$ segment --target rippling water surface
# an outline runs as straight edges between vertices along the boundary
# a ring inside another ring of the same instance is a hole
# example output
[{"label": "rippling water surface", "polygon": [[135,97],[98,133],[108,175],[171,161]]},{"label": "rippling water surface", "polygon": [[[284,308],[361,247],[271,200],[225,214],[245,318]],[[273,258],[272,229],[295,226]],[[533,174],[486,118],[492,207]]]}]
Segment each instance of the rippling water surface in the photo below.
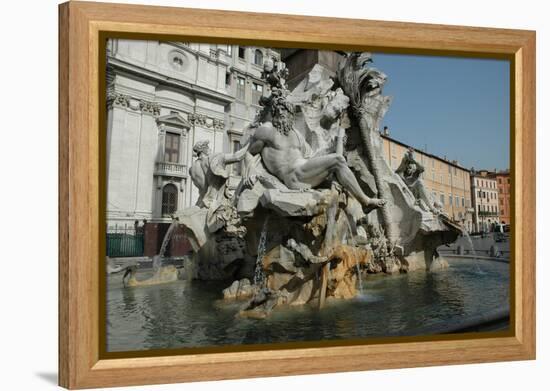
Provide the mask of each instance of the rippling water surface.
[{"label": "rippling water surface", "polygon": [[179,281],[167,284],[147,287],[123,288],[120,275],[110,276],[107,283],[107,351],[123,351],[283,342],[363,338],[398,335],[413,335],[420,329],[433,329],[444,328],[478,315],[485,315],[497,309],[509,309],[509,265],[505,263],[465,260],[452,260],[450,269],[434,273],[416,272],[391,276],[370,276],[363,281],[363,293],[355,299],[329,302],[322,311],[309,306],[301,306],[277,310],[266,320],[239,319],[234,317],[244,302],[226,302],[221,300],[221,290],[231,282]]}]

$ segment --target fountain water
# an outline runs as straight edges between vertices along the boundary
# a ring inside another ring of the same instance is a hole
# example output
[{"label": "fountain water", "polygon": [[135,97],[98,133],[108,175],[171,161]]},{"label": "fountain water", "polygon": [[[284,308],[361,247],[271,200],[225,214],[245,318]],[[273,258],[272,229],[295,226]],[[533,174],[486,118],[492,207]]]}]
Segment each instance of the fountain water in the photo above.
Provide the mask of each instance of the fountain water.
[{"label": "fountain water", "polygon": [[363,287],[361,274],[360,267],[358,259],[357,258],[356,264],[357,272],[357,276],[359,287],[359,295],[360,297],[363,293]]},{"label": "fountain water", "polygon": [[[162,266],[162,262],[169,242],[173,234],[175,229],[178,225],[178,221],[174,219],[168,229],[163,239],[159,253],[153,257],[152,264],[154,273],[151,277],[144,280],[139,280],[136,278],[137,268],[136,266],[129,267],[123,277],[123,286],[147,286],[161,284],[178,280],[178,272],[174,265]],[[126,284],[126,276],[130,276],[129,280]]]},{"label": "fountain water", "polygon": [[484,274],[484,273],[479,266],[479,261],[477,258],[477,254],[472,240],[469,234],[465,228],[463,230],[463,234],[467,241],[471,252],[475,261],[474,264],[476,268],[476,273],[479,274]]},{"label": "fountain water", "polygon": [[474,256],[476,256],[476,252],[474,247],[473,242],[469,234],[466,229],[463,229],[463,234],[467,241],[471,251]]},{"label": "fountain water", "polygon": [[260,236],[257,252],[257,256],[255,268],[253,281],[254,285],[259,287],[263,287],[265,283],[265,275],[262,268],[262,261],[266,251],[267,231],[268,224],[269,220],[269,215],[265,220],[263,226]]},{"label": "fountain water", "polygon": [[164,257],[168,244],[169,243],[175,229],[178,225],[178,221],[174,219],[170,225],[163,239],[163,241],[160,248],[158,256],[154,257],[153,260],[153,266],[156,271],[161,265],[162,261]]}]

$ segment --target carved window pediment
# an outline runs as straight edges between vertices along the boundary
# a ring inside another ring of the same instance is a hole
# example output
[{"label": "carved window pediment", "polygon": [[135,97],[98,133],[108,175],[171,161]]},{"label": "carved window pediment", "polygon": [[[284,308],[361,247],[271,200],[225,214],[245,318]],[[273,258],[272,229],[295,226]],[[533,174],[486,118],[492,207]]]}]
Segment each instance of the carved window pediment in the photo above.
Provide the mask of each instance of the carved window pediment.
[{"label": "carved window pediment", "polygon": [[168,114],[157,119],[157,123],[159,127],[163,126],[167,128],[182,131],[180,132],[188,131],[191,127],[190,123],[179,114]]}]

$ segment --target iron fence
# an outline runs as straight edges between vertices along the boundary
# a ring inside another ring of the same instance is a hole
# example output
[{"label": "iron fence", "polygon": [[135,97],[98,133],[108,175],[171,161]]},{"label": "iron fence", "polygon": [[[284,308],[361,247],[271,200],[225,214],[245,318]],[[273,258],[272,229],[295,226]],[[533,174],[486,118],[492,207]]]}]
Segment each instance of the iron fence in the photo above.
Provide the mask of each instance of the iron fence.
[{"label": "iron fence", "polygon": [[137,227],[133,225],[115,225],[113,226],[107,226],[106,237],[106,248],[107,256],[112,257],[129,257],[144,256],[144,236],[143,227]]}]

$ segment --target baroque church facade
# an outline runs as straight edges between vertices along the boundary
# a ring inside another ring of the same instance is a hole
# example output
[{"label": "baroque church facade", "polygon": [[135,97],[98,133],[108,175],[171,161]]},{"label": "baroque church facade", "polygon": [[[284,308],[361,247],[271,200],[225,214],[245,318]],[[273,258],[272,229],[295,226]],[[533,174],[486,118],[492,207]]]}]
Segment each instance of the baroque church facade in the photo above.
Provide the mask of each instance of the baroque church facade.
[{"label": "baroque church facade", "polygon": [[[159,223],[169,222],[171,214],[195,203],[199,194],[189,178],[189,168],[193,160],[192,148],[197,141],[208,140],[212,152],[232,152],[239,149],[243,130],[254,118],[259,108],[258,100],[267,91],[261,76],[264,60],[268,57],[280,62],[280,53],[273,49],[230,45],[114,39],[109,41],[107,47],[107,138],[106,142],[107,170],[107,226],[131,225],[143,221]],[[239,177],[241,169],[237,166],[232,168],[234,177]]]}]

